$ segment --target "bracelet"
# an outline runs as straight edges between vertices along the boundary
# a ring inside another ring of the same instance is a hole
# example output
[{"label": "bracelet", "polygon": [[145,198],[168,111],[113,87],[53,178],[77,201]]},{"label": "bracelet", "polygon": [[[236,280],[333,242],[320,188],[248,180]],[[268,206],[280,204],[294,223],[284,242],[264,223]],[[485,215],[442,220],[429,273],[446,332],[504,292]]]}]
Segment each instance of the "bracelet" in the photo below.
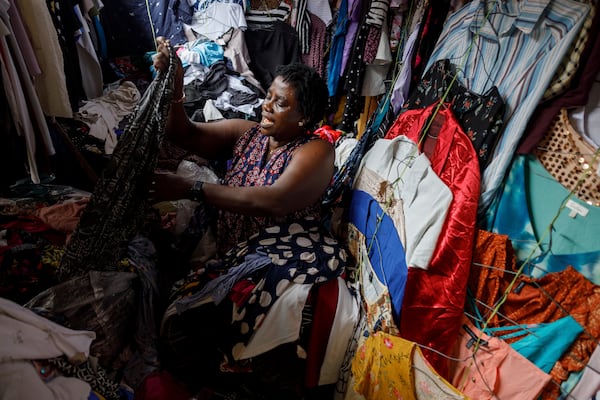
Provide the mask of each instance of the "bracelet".
[{"label": "bracelet", "polygon": [[199,180],[194,183],[190,189],[188,193],[188,196],[190,200],[197,202],[202,202],[202,201],[204,197],[203,186],[204,182]]},{"label": "bracelet", "polygon": [[183,103],[186,97],[185,93],[179,98],[171,101],[172,104],[178,104]]}]

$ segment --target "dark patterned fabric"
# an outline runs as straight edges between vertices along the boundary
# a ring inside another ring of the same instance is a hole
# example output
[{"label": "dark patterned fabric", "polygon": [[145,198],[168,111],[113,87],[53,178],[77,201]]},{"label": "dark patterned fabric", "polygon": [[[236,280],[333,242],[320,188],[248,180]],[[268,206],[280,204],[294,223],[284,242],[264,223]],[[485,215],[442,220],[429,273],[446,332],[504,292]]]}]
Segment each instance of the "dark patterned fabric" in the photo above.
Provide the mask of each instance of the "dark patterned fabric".
[{"label": "dark patterned fabric", "polygon": [[47,360],[48,362],[58,370],[64,376],[77,378],[89,384],[92,390],[100,394],[108,400],[120,400],[121,398],[119,391],[120,387],[119,383],[109,378],[108,373],[101,365],[94,365],[88,359],[83,363],[77,365],[70,363],[64,356]]},{"label": "dark patterned fabric", "polygon": [[[305,218],[295,222],[267,227],[230,250],[222,259],[212,261],[206,264],[205,269],[193,272],[187,278],[175,283],[171,297],[178,314],[185,313],[194,308],[201,306],[207,295],[220,298],[221,285],[213,287],[208,293],[203,290],[208,276],[227,274],[234,276],[237,281],[247,279],[252,281],[254,286],[251,292],[236,310],[232,323],[233,329],[230,338],[234,347],[232,353],[235,359],[254,332],[261,324],[270,308],[291,283],[312,284],[324,282],[337,277],[344,271],[347,257],[345,250],[336,240],[321,229],[319,221],[313,218]],[[266,258],[266,264],[258,265],[247,273],[235,274],[235,269],[245,269],[248,263],[259,258]],[[231,313],[231,308],[226,309]]]},{"label": "dark patterned fabric", "polygon": [[480,170],[483,170],[490,160],[492,154],[502,127],[505,108],[505,104],[496,86],[491,87],[485,94],[481,95],[471,92],[467,89],[457,80],[453,78],[450,61],[445,59],[436,61],[425,74],[402,107],[400,113],[410,109],[416,109],[425,108],[437,102],[446,95],[445,102],[451,104],[451,109],[462,128],[471,140],[478,155]]},{"label": "dark patterned fabric", "polygon": [[73,10],[74,2],[70,0],[48,0],[47,5],[51,15],[53,23],[56,29],[59,43],[62,51],[63,61],[63,67],[66,79],[67,90],[72,111],[76,111],[80,100],[87,99],[83,87],[81,76],[81,72],[76,41],[77,37],[75,34],[82,27]]},{"label": "dark patterned fabric", "polygon": [[387,16],[390,0],[374,0],[371,4],[364,23],[369,26],[363,59],[366,64],[371,64],[375,59],[378,48],[382,30],[382,25],[387,22]]},{"label": "dark patterned fabric", "polygon": [[[364,97],[360,95],[362,87],[366,65],[363,58],[367,43],[368,36],[370,28],[365,22],[366,16],[365,9],[363,8],[362,19],[363,23],[360,24],[356,37],[353,44],[353,50],[350,58],[345,82],[346,100],[341,123],[339,128],[343,131],[348,132],[353,132],[356,137],[358,132],[355,132],[355,122],[359,117],[364,105]],[[363,2],[363,7],[369,7],[371,2]]]},{"label": "dark patterned fabric", "polygon": [[73,277],[82,275],[91,270],[107,271],[115,269],[118,261],[125,254],[127,243],[139,230],[145,217],[147,190],[147,179],[155,167],[164,132],[167,115],[173,95],[173,81],[177,64],[172,55],[168,71],[158,75],[150,85],[134,111],[133,118],[121,136],[112,156],[96,185],[88,205],[82,215],[79,224],[67,246],[58,271],[58,278],[63,281]]},{"label": "dark patterned fabric", "polygon": [[[269,147],[269,137],[262,135],[257,125],[242,136],[237,142],[234,149],[234,157],[230,168],[225,176],[224,183],[230,186],[268,186],[273,184],[281,175],[292,159],[296,149],[311,140],[317,140],[316,135],[307,135],[299,137],[275,150],[269,160],[265,162]],[[318,218],[321,210],[318,202],[281,218],[253,217],[225,211],[219,212],[217,239],[219,251],[223,254],[237,244],[244,241],[264,227],[277,224],[281,224],[307,217]]]},{"label": "dark patterned fabric", "polygon": [[270,227],[266,229],[229,253],[228,265],[239,265],[247,255],[263,252],[270,258],[272,263],[253,290],[249,299],[236,312],[239,317],[234,323],[234,328],[240,336],[233,349],[239,352],[250,339],[253,333],[261,324],[269,310],[282,293],[291,283],[310,284],[321,283],[337,277],[344,271],[346,259],[346,253],[336,240],[326,234],[319,228],[318,221],[308,219],[286,225]]}]

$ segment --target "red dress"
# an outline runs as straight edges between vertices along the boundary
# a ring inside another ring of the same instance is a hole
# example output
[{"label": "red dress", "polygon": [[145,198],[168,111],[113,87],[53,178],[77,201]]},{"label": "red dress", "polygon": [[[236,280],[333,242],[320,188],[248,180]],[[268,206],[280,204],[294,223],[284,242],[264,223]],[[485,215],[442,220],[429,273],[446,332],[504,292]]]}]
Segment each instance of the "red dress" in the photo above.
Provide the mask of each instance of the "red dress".
[{"label": "red dress", "polygon": [[[431,347],[446,355],[457,338],[463,311],[475,233],[477,209],[480,192],[480,174],[477,156],[472,143],[460,126],[449,108],[441,107],[432,123],[428,125],[429,117],[433,114],[437,103],[423,109],[409,110],[399,115],[384,138],[390,139],[402,134],[419,144],[419,149],[427,153],[433,169],[440,178],[452,191],[453,198],[431,262],[428,269],[409,268],[399,327],[403,338]],[[424,350],[424,355],[440,375],[446,377],[448,370],[447,359],[434,352]],[[429,126],[426,138],[434,137],[436,141],[421,140],[423,129]]]}]

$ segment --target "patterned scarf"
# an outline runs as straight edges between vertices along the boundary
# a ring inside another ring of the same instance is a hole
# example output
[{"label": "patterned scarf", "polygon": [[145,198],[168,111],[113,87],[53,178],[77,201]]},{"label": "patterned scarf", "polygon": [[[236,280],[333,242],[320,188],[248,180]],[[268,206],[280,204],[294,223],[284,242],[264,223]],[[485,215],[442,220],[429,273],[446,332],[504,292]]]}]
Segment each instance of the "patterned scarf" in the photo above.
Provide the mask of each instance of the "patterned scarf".
[{"label": "patterned scarf", "polygon": [[85,274],[88,270],[108,271],[116,269],[117,264],[126,250],[128,241],[139,231],[145,217],[147,190],[147,177],[153,172],[164,134],[167,116],[173,95],[174,78],[177,65],[172,48],[170,63],[167,73],[159,73],[147,89],[133,113],[133,117],[120,139],[111,158],[96,185],[87,207],[80,218],[79,224],[67,246],[57,272],[57,277],[62,281]]}]

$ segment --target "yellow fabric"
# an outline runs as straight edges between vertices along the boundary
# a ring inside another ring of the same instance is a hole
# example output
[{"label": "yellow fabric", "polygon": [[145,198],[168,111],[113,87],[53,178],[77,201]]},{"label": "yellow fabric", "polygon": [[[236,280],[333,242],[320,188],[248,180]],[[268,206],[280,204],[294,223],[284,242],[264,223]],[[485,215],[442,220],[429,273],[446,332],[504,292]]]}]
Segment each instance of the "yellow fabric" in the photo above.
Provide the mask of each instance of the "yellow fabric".
[{"label": "yellow fabric", "polygon": [[404,339],[381,332],[376,332],[368,337],[358,350],[352,362],[352,371],[355,381],[354,390],[369,400],[387,400],[391,399],[416,400],[414,386],[414,380],[412,372],[412,360],[415,343]]}]

